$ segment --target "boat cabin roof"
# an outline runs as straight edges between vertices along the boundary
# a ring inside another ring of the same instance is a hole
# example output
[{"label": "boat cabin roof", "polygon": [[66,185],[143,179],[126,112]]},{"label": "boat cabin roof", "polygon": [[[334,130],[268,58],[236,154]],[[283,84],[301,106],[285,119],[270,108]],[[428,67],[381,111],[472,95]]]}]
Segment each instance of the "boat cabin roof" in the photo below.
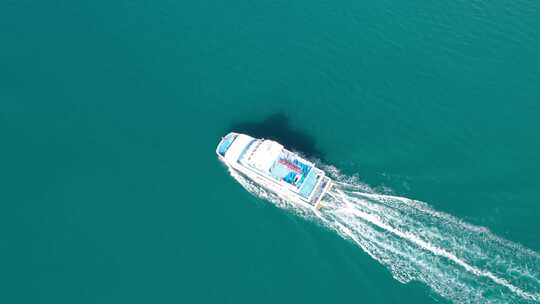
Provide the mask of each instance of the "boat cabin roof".
[{"label": "boat cabin roof", "polygon": [[271,140],[257,140],[250,144],[241,157],[242,163],[267,174],[277,180],[282,180],[291,186],[294,191],[298,192],[303,196],[307,198],[312,191],[321,175],[322,171],[315,169],[312,163],[302,158],[296,154],[284,149],[283,145]]},{"label": "boat cabin roof", "polygon": [[283,149],[283,145],[271,140],[259,140],[251,145],[245,153],[243,157],[245,163],[255,168],[264,172],[268,172],[280,154]]}]

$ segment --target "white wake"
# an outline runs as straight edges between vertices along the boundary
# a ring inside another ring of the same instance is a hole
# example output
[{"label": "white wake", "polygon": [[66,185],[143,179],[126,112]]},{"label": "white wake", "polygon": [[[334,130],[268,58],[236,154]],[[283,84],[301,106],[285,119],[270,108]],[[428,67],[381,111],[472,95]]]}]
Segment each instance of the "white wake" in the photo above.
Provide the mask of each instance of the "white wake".
[{"label": "white wake", "polygon": [[300,207],[269,192],[231,170],[231,175],[248,191],[277,205],[314,220],[335,231],[341,236],[352,241],[372,257],[387,267],[396,279],[404,283],[416,280],[424,283],[441,296],[457,303],[540,303],[540,255],[529,249],[496,236],[486,228],[468,224],[448,214],[434,210],[426,203],[401,197],[377,193],[356,179],[342,177],[333,167],[325,167],[337,182],[323,202],[327,207],[317,212]]}]

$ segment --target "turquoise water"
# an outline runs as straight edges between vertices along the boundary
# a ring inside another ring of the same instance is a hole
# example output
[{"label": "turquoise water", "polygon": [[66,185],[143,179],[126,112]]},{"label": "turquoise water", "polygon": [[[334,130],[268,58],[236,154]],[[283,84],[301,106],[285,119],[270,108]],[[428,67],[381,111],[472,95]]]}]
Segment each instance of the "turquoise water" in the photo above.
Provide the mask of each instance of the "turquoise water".
[{"label": "turquoise water", "polygon": [[[0,301],[7,303],[394,303],[445,303],[453,301],[419,280],[403,283],[395,279],[389,267],[321,222],[303,217],[251,195],[237,183],[215,157],[214,150],[220,136],[233,129],[273,137],[323,163],[334,166],[345,176],[355,176],[378,193],[421,200],[436,210],[474,225],[486,227],[495,235],[540,253],[539,225],[540,115],[540,5],[538,1],[496,2],[372,2],[243,1],[135,2],[74,1],[39,2],[6,0],[0,4],[0,131],[2,142],[0,153],[0,232]],[[540,267],[534,258],[526,267],[538,275]],[[512,303],[528,302],[512,297]]]}]

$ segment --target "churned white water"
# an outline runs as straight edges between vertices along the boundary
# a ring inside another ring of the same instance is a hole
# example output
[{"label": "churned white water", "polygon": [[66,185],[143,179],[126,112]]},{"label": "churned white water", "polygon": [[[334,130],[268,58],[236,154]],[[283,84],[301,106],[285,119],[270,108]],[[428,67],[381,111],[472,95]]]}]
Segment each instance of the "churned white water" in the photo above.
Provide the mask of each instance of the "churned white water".
[{"label": "churned white water", "polygon": [[248,191],[280,207],[317,222],[357,245],[374,259],[387,267],[395,279],[403,283],[420,280],[441,296],[457,303],[540,303],[540,255],[535,252],[520,245],[498,237],[485,228],[469,224],[451,215],[434,210],[426,203],[406,198],[378,193],[355,178],[343,176],[334,167],[322,166],[337,182],[323,201],[326,207],[317,212],[297,205],[270,192],[231,170],[231,175]]}]

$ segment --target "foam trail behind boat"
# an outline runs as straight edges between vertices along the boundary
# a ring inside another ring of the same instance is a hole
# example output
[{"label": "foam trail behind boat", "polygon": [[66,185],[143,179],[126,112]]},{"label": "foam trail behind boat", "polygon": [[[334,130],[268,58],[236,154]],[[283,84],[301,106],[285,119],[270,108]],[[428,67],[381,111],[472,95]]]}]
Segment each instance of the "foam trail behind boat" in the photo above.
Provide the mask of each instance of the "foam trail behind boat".
[{"label": "foam trail behind boat", "polygon": [[280,207],[292,210],[305,217],[310,218],[335,231],[343,237],[352,241],[373,258],[387,267],[396,279],[402,282],[419,281],[424,283],[441,296],[457,303],[540,303],[540,255],[533,251],[517,244],[498,237],[485,228],[469,224],[448,214],[434,210],[428,204],[401,197],[379,194],[356,180],[340,176],[334,171],[334,178],[339,180],[324,203],[329,206],[316,213],[298,206],[271,194],[240,176],[233,175],[247,190],[274,203]]}]

